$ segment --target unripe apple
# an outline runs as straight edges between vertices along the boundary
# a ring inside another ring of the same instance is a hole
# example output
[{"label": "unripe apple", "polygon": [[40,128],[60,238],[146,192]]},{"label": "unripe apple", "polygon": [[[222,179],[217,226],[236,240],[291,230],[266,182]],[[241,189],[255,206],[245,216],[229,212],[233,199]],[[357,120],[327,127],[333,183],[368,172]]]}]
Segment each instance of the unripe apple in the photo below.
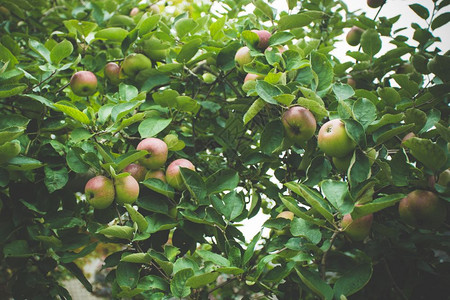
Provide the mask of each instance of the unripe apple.
[{"label": "unripe apple", "polygon": [[153,13],[154,14],[158,14],[160,13],[160,9],[158,5],[156,4],[154,4],[150,6],[149,11]]},{"label": "unripe apple", "polygon": [[444,171],[439,175],[437,183],[442,186],[447,187],[447,188],[450,187],[450,169],[447,169]]},{"label": "unripe apple", "polygon": [[134,163],[130,164],[123,169],[123,172],[131,173],[129,174],[132,176],[139,182],[143,181],[147,172],[147,170],[144,166],[137,164]]},{"label": "unripe apple", "polygon": [[360,42],[361,37],[364,30],[356,26],[353,26],[347,34],[346,36],[346,40],[349,45],[353,46],[357,46]]},{"label": "unripe apple", "polygon": [[373,220],[373,214],[366,215],[357,219],[353,220],[350,214],[345,214],[341,222],[341,226],[346,234],[354,241],[361,241],[365,239],[369,235],[371,227]]},{"label": "unripe apple", "polygon": [[152,67],[152,64],[150,59],[144,55],[140,53],[134,53],[129,55],[124,59],[124,60],[121,67],[124,74],[128,76],[134,77],[141,71]]},{"label": "unripe apple", "polygon": [[271,36],[271,34],[269,31],[265,30],[253,30],[251,31],[255,33],[258,35],[259,39],[258,45],[256,47],[259,49],[264,50],[268,47],[269,43],[269,40]]},{"label": "unripe apple", "polygon": [[165,174],[163,170],[149,170],[145,175],[145,179],[153,178],[158,179],[164,182],[168,182],[166,180]]},{"label": "unripe apple", "polygon": [[143,40],[142,43],[142,49],[143,53],[151,59],[155,61],[160,61],[165,59],[168,52],[168,48],[169,48],[168,44],[167,44],[160,40],[155,37],[151,37]]},{"label": "unripe apple", "polygon": [[332,157],[332,161],[334,165],[339,172],[347,172],[350,165],[351,161],[353,155],[351,154],[341,158],[337,157]]},{"label": "unripe apple", "polygon": [[139,8],[137,7],[133,7],[135,8],[131,8],[133,9],[131,10],[129,15],[132,17],[136,16],[139,12]]},{"label": "unripe apple", "polygon": [[284,211],[280,213],[279,213],[276,218],[283,218],[289,220],[291,220],[292,221],[294,217],[294,213],[290,211]]},{"label": "unripe apple", "polygon": [[139,184],[133,176],[129,175],[128,176],[116,178],[114,182],[116,193],[116,199],[117,203],[122,204],[126,203],[130,204],[134,203],[137,199],[139,195]]},{"label": "unripe apple", "polygon": [[415,71],[414,66],[408,63],[399,66],[396,71],[396,74],[407,74],[411,73]]},{"label": "unripe apple", "polygon": [[104,72],[105,76],[111,83],[115,85],[119,84],[121,80],[120,79],[119,77],[120,73],[120,66],[117,64],[113,62],[111,62],[105,65]]},{"label": "unripe apple", "polygon": [[113,181],[104,176],[100,175],[90,179],[85,186],[85,192],[86,198],[90,205],[97,209],[104,209],[110,206],[114,200],[115,196],[115,191]]},{"label": "unripe apple", "polygon": [[344,157],[356,148],[356,144],[348,135],[345,129],[345,124],[339,119],[333,119],[323,124],[319,131],[318,138],[318,147],[327,155],[340,158]]},{"label": "unripe apple", "polygon": [[187,168],[191,170],[195,171],[195,167],[189,160],[185,159],[178,159],[174,161],[167,167],[166,174],[166,179],[169,185],[170,185],[177,190],[184,190],[186,187],[183,180],[181,175],[180,168]]},{"label": "unripe apple", "polygon": [[385,0],[367,0],[367,5],[372,8],[377,8],[384,4],[387,1]]},{"label": "unripe apple", "polygon": [[244,46],[237,51],[235,57],[235,61],[240,69],[242,69],[244,65],[250,63],[252,60],[251,53],[250,55],[250,50],[248,47]]},{"label": "unripe apple", "polygon": [[447,212],[446,203],[442,200],[434,193],[430,191],[420,190],[414,190],[399,202],[399,213],[402,220],[407,224],[414,227],[429,229],[434,229],[439,227],[445,220]]},{"label": "unripe apple", "polygon": [[72,75],[70,82],[70,86],[74,94],[80,96],[88,96],[92,95],[96,92],[97,88],[97,79],[94,73],[93,73],[89,71],[79,71]]},{"label": "unripe apple", "polygon": [[298,145],[301,145],[308,140],[314,135],[316,128],[316,121],[313,114],[307,109],[303,107],[299,106],[291,106],[288,110],[284,112],[281,119],[284,127],[287,138]]},{"label": "unripe apple", "polygon": [[205,83],[211,84],[212,83],[216,80],[216,76],[208,72],[202,75],[202,79],[203,79]]},{"label": "unripe apple", "polygon": [[151,170],[157,169],[163,166],[167,160],[168,152],[168,147],[166,143],[162,140],[157,138],[146,138],[139,143],[136,149],[139,150],[145,150],[149,153],[139,160],[140,164]]}]

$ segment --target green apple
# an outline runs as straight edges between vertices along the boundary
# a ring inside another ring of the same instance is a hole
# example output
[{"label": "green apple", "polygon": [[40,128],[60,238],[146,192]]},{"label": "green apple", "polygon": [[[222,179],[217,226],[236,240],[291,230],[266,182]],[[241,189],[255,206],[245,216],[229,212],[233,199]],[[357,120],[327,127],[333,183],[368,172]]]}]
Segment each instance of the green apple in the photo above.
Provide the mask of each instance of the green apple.
[{"label": "green apple", "polygon": [[252,60],[251,53],[250,55],[250,50],[248,47],[244,46],[237,51],[235,55],[235,61],[240,69],[242,70],[244,65],[250,63]]},{"label": "green apple", "polygon": [[111,62],[105,65],[104,72],[105,76],[112,84],[116,85],[120,83],[121,81],[120,77],[119,79],[120,71],[120,66],[117,64],[113,62]]},{"label": "green apple", "polygon": [[149,170],[145,175],[145,179],[153,178],[158,179],[164,182],[166,182],[166,179],[164,171],[159,169],[160,170]]},{"label": "green apple", "polygon": [[272,34],[269,31],[265,30],[253,30],[251,31],[257,34],[259,39],[258,43],[256,47],[259,49],[264,50],[268,47],[269,43],[269,40]]},{"label": "green apple", "polygon": [[153,36],[152,37],[145,39],[141,42],[141,46],[143,53],[151,59],[155,61],[161,61],[165,59],[167,55],[170,46],[157,38]]},{"label": "green apple", "polygon": [[209,84],[213,83],[216,79],[216,76],[208,72],[207,72],[202,75],[202,78],[204,82]]},{"label": "green apple", "polygon": [[353,154],[352,153],[342,158],[336,157],[332,157],[332,161],[336,169],[340,172],[347,172],[350,165]]},{"label": "green apple", "polygon": [[285,131],[287,138],[291,141],[298,145],[302,145],[313,136],[316,130],[316,121],[314,116],[308,109],[301,106],[291,106],[288,110],[284,112],[281,118]]},{"label": "green apple", "polygon": [[429,229],[433,229],[437,228],[445,221],[447,210],[446,203],[442,200],[433,192],[424,190],[415,190],[409,193],[406,197],[401,200],[399,204],[399,210],[400,218],[407,224],[414,227]]},{"label": "green apple", "polygon": [[167,160],[168,154],[168,147],[166,143],[162,140],[157,138],[146,138],[139,143],[136,149],[139,150],[145,150],[149,153],[139,160],[139,163],[150,170],[154,170],[159,168],[163,166]]},{"label": "green apple", "polygon": [[359,45],[361,37],[364,31],[364,30],[356,26],[353,26],[347,34],[346,36],[346,40],[348,44],[352,46],[356,46]]},{"label": "green apple", "polygon": [[415,70],[412,64],[407,63],[399,66],[396,71],[396,74],[408,74],[414,72]]},{"label": "green apple", "polygon": [[318,136],[318,147],[327,155],[340,158],[344,157],[354,150],[356,146],[356,144],[348,135],[345,128],[345,124],[339,119],[333,119],[323,124],[319,131]]},{"label": "green apple", "polygon": [[450,169],[447,169],[444,171],[439,175],[437,183],[442,186],[445,187],[449,188],[450,186]]},{"label": "green apple", "polygon": [[97,209],[104,209],[110,206],[114,200],[115,196],[115,191],[113,182],[108,178],[104,176],[100,175],[92,178],[86,183],[85,188],[85,192],[86,198],[90,205]]},{"label": "green apple", "polygon": [[122,63],[122,64],[121,68],[124,74],[131,77],[135,77],[140,71],[153,67],[150,59],[146,56],[140,53],[134,53],[127,56]]},{"label": "green apple", "polygon": [[167,168],[166,173],[166,179],[168,184],[177,190],[184,190],[186,187],[183,180],[181,175],[180,168],[187,168],[191,170],[195,171],[195,167],[189,160],[185,159],[177,159],[172,162]]},{"label": "green apple", "polygon": [[70,82],[70,86],[74,94],[80,96],[88,96],[92,95],[96,92],[97,88],[97,79],[94,73],[93,73],[89,71],[79,71],[72,75]]},{"label": "green apple", "polygon": [[114,180],[114,184],[116,192],[116,199],[117,203],[122,204],[126,203],[130,204],[134,203],[137,199],[139,195],[139,184],[135,178],[131,174],[123,177],[119,177]]},{"label": "green apple", "polygon": [[341,226],[343,230],[352,240],[357,241],[361,241],[365,239],[369,235],[371,227],[373,220],[373,214],[366,215],[357,219],[353,220],[350,214],[345,214],[341,222]]},{"label": "green apple", "polygon": [[367,0],[367,5],[372,8],[377,8],[384,4],[385,4],[386,0]]},{"label": "green apple", "polygon": [[147,172],[147,169],[143,166],[135,163],[131,163],[123,169],[123,172],[131,173],[129,174],[132,176],[139,182],[143,181]]}]

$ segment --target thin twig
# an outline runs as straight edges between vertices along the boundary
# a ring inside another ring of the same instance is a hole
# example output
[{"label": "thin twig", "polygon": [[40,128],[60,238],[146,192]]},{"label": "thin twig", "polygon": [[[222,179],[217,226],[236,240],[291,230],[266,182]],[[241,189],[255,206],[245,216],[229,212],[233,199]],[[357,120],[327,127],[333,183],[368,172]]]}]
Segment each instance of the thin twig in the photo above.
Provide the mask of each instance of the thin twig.
[{"label": "thin twig", "polygon": [[325,279],[326,268],[327,258],[328,254],[332,247],[336,238],[340,232],[341,231],[335,231],[332,236],[330,240],[330,246],[328,250],[324,252],[321,261],[320,271],[322,279]]}]

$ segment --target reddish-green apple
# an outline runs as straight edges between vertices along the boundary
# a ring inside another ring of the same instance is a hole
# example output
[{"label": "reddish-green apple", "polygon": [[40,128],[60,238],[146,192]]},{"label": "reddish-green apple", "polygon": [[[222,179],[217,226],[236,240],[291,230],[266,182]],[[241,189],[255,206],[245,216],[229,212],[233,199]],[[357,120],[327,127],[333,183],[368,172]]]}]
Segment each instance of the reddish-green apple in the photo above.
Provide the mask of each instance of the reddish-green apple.
[{"label": "reddish-green apple", "polygon": [[256,47],[259,49],[264,50],[268,47],[269,43],[269,40],[271,36],[271,34],[269,31],[265,30],[253,30],[251,31],[257,34],[259,39],[258,43]]},{"label": "reddish-green apple", "polygon": [[143,166],[135,163],[131,163],[123,169],[123,172],[131,173],[129,174],[132,176],[139,182],[143,181],[147,172],[147,169]]},{"label": "reddish-green apple", "polygon": [[244,65],[250,63],[252,60],[251,53],[250,55],[250,50],[248,47],[244,46],[245,47],[241,47],[236,53],[235,57],[235,61],[240,69],[242,69]]},{"label": "reddish-green apple", "polygon": [[126,203],[130,204],[134,203],[137,199],[139,195],[139,184],[135,178],[130,175],[126,175],[128,176],[116,178],[114,182],[116,193],[116,199],[117,203],[122,204]]},{"label": "reddish-green apple", "polygon": [[120,83],[121,79],[119,78],[120,72],[120,66],[117,64],[113,62],[110,62],[105,66],[104,71],[105,76],[112,84],[116,85]]},{"label": "reddish-green apple", "polygon": [[129,15],[132,17],[136,16],[139,12],[139,8],[137,7],[133,7],[135,8],[132,8]]},{"label": "reddish-green apple", "polygon": [[360,42],[361,37],[364,30],[356,26],[353,26],[347,34],[346,36],[346,40],[349,45],[353,46],[357,46]]},{"label": "reddish-green apple", "polygon": [[140,53],[133,53],[129,55],[124,59],[124,60],[121,67],[124,74],[128,76],[134,77],[141,71],[152,67],[152,64],[150,59],[146,56]]},{"label": "reddish-green apple", "polygon": [[187,168],[191,170],[195,171],[195,167],[189,160],[185,159],[178,159],[174,161],[167,167],[166,174],[166,179],[168,184],[177,190],[184,190],[186,187],[182,178],[181,171],[180,173],[180,168]]},{"label": "reddish-green apple", "polygon": [[264,76],[262,75],[255,74],[249,73],[245,76],[244,81],[244,83],[248,81],[255,81],[255,80],[264,78]]},{"label": "reddish-green apple", "polygon": [[353,220],[350,214],[345,214],[341,222],[341,226],[345,233],[353,240],[357,241],[361,241],[365,239],[369,235],[371,227],[373,220],[373,213]]},{"label": "reddish-green apple", "polygon": [[157,169],[163,166],[167,160],[168,154],[168,147],[166,143],[162,140],[157,138],[146,138],[139,143],[136,149],[139,150],[145,150],[149,153],[139,160],[140,164],[151,170]]},{"label": "reddish-green apple", "polygon": [[160,170],[150,170],[146,173],[145,178],[146,179],[153,178],[158,179],[164,182],[166,182],[166,179],[164,171],[159,169]]},{"label": "reddish-green apple", "polygon": [[93,73],[89,71],[79,71],[72,75],[70,82],[70,86],[74,94],[80,96],[88,96],[92,95],[96,92],[97,88],[97,79],[94,73]]},{"label": "reddish-green apple", "polygon": [[115,191],[113,182],[108,178],[104,176],[100,175],[92,178],[86,183],[85,188],[85,193],[87,201],[96,209],[104,209],[110,206],[114,200],[115,196]]},{"label": "reddish-green apple", "polygon": [[407,224],[414,227],[429,229],[434,229],[440,226],[444,221],[446,217],[447,211],[446,203],[442,200],[433,192],[424,190],[414,190],[399,202],[399,213],[402,220]]},{"label": "reddish-green apple", "polygon": [[327,155],[340,158],[344,157],[356,148],[356,144],[348,135],[345,128],[345,124],[339,119],[333,119],[323,124],[319,131],[318,136],[318,147]]},{"label": "reddish-green apple", "polygon": [[385,0],[367,0],[367,5],[372,8],[377,8],[384,4],[387,1]]},{"label": "reddish-green apple", "polygon": [[298,145],[301,145],[308,140],[314,135],[316,128],[316,121],[314,116],[308,109],[301,106],[291,106],[288,110],[284,112],[281,119],[284,127],[287,138]]}]

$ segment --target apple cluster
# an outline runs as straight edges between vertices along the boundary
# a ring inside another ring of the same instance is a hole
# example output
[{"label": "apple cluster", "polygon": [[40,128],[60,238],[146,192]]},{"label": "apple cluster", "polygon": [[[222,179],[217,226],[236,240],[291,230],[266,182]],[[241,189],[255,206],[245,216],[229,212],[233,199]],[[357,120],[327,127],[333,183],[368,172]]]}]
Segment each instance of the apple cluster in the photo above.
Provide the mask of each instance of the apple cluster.
[{"label": "apple cluster", "polygon": [[113,180],[101,175],[91,178],[87,183],[85,187],[85,194],[88,202],[96,209],[104,209],[110,206],[115,199],[118,204],[132,204],[138,199],[139,193],[139,182],[152,178],[160,180],[167,183],[175,189],[181,191],[186,188],[179,168],[186,168],[195,171],[194,165],[188,159],[177,159],[170,163],[165,172],[161,169],[166,163],[168,156],[168,146],[163,140],[156,138],[144,138],[137,146],[136,150],[144,150],[148,152],[145,156],[139,159],[137,163],[131,163],[123,169],[123,173],[119,174]]}]

